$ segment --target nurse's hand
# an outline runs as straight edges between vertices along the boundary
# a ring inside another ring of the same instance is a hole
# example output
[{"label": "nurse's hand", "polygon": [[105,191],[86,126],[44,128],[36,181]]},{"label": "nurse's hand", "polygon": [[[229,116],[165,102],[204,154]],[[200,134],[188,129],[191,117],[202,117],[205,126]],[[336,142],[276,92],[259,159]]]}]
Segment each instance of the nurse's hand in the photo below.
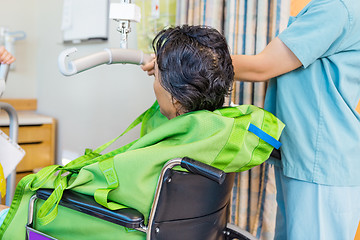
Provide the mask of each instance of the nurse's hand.
[{"label": "nurse's hand", "polygon": [[156,61],[155,55],[152,55],[153,59],[148,63],[146,64],[141,66],[141,67],[143,71],[147,71],[147,73],[149,76],[153,76],[155,71],[155,59]]},{"label": "nurse's hand", "polygon": [[10,64],[12,63],[16,60],[14,56],[10,55],[12,54],[10,53],[6,50],[4,46],[0,46],[0,63],[3,64]]}]

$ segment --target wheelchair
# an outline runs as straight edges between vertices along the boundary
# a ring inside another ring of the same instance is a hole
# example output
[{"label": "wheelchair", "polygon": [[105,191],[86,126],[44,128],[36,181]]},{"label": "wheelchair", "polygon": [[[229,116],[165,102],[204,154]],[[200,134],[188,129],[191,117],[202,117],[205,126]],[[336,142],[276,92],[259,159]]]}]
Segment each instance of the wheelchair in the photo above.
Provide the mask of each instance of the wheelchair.
[{"label": "wheelchair", "polygon": [[[144,215],[135,209],[127,208],[112,211],[96,203],[93,197],[85,195],[69,190],[65,190],[59,205],[109,222],[114,223],[129,229],[135,229],[136,231],[145,232],[147,240],[229,240],[233,239],[250,240],[257,239],[249,233],[227,222],[229,218],[229,206],[231,193],[234,181],[235,173],[226,173],[216,168],[186,157],[173,159],[167,162],[162,169],[160,175],[147,225],[145,225]],[[35,229],[35,220],[36,206],[38,199],[46,200],[53,191],[50,189],[39,189],[34,196],[30,199],[28,220],[27,227],[27,240],[40,239],[57,239]],[[182,171],[176,170],[180,167],[188,171]]]}]

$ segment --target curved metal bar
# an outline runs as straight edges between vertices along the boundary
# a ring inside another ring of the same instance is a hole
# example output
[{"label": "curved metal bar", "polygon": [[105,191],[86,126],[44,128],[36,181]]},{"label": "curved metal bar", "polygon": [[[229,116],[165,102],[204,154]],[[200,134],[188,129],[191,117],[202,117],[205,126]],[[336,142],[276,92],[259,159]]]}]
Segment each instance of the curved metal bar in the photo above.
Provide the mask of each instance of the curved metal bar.
[{"label": "curved metal bar", "polygon": [[29,202],[28,213],[28,217],[27,226],[32,226],[34,217],[35,206],[35,202],[37,199],[37,197],[35,193],[30,199]]},{"label": "curved metal bar", "polygon": [[73,47],[73,48],[63,50],[60,54],[58,58],[58,66],[60,70],[60,71],[63,75],[68,76],[76,74],[77,72],[76,68],[72,62],[68,62],[67,64],[65,59],[71,54],[77,51],[77,48]]},{"label": "curved metal bar", "polygon": [[71,49],[66,49],[59,54],[58,61],[59,69],[62,74],[66,76],[70,76],[92,68],[102,64],[107,64],[126,63],[139,65],[148,63],[153,58],[148,54],[144,54],[141,50],[125,49],[105,49],[102,51],[71,61],[67,61],[67,57],[71,54],[76,52],[78,50],[75,48],[69,48]]},{"label": "curved metal bar", "polygon": [[163,179],[167,170],[170,169],[171,169],[176,166],[180,166],[181,164],[182,158],[174,158],[176,159],[169,160],[163,167],[159,177],[157,187],[155,193],[154,200],[152,204],[151,212],[150,212],[148,225],[147,230],[147,235],[146,240],[150,240],[151,238],[152,225],[154,220],[154,217],[158,203],[162,186]]},{"label": "curved metal bar", "polygon": [[[9,126],[9,136],[12,141],[17,143],[18,137],[18,128],[19,130],[18,116],[16,110],[10,104],[2,102],[0,102],[0,109],[6,111],[9,116],[10,121]],[[9,207],[11,203],[15,192],[16,182],[16,170],[14,170],[6,179],[7,183],[6,190],[6,197],[5,204]]]},{"label": "curved metal bar", "polygon": [[16,31],[12,32],[7,32],[8,35],[12,37],[13,37],[14,41],[22,40],[26,39],[26,33],[23,31]]},{"label": "curved metal bar", "polygon": [[[18,116],[16,111],[14,107],[13,107],[9,104],[8,103],[0,102],[0,109],[6,111],[9,116],[10,123],[9,124],[9,136],[12,141],[16,143],[17,143],[18,137],[18,130],[19,126],[18,121]],[[5,204],[9,207],[11,203],[15,192],[16,182],[16,170],[12,171],[5,181],[7,181],[6,190],[7,194],[6,195]],[[6,64],[1,64],[0,67],[0,97],[5,89],[5,84],[8,74],[10,67],[10,65]]]},{"label": "curved metal bar", "polygon": [[5,87],[8,74],[10,67],[10,65],[6,64],[1,64],[0,67],[0,96],[2,95],[5,90]]},{"label": "curved metal bar", "polygon": [[1,64],[0,67],[0,79],[4,79],[6,81],[8,74],[10,65],[6,64]]}]

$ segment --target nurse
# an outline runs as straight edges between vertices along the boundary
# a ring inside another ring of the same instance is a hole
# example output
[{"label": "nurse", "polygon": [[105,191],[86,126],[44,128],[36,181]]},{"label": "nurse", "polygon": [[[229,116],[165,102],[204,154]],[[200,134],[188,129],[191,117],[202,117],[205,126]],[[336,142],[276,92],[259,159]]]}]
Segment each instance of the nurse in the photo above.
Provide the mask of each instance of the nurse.
[{"label": "nurse", "polygon": [[280,140],[283,144],[281,151],[282,157],[281,163],[275,168],[278,206],[276,232],[275,239],[354,239],[360,216],[360,116],[355,109],[360,99],[360,0],[313,0],[294,18],[290,19],[289,26],[260,53],[254,56],[237,55],[233,57],[233,61],[236,79],[242,81],[264,81],[271,78],[264,106],[287,125]]}]

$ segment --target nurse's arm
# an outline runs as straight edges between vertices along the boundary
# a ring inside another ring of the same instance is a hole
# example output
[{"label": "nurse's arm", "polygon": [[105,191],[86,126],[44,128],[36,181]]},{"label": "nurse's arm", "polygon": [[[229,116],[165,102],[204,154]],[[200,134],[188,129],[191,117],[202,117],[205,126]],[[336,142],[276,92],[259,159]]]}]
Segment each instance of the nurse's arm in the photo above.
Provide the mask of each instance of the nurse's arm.
[{"label": "nurse's arm", "polygon": [[258,82],[262,81],[266,81],[274,77],[278,76],[296,69],[302,65],[302,64],[292,51],[278,38],[275,38],[268,44],[262,52],[256,55],[233,55],[232,58],[235,74],[235,80],[242,81]]}]

